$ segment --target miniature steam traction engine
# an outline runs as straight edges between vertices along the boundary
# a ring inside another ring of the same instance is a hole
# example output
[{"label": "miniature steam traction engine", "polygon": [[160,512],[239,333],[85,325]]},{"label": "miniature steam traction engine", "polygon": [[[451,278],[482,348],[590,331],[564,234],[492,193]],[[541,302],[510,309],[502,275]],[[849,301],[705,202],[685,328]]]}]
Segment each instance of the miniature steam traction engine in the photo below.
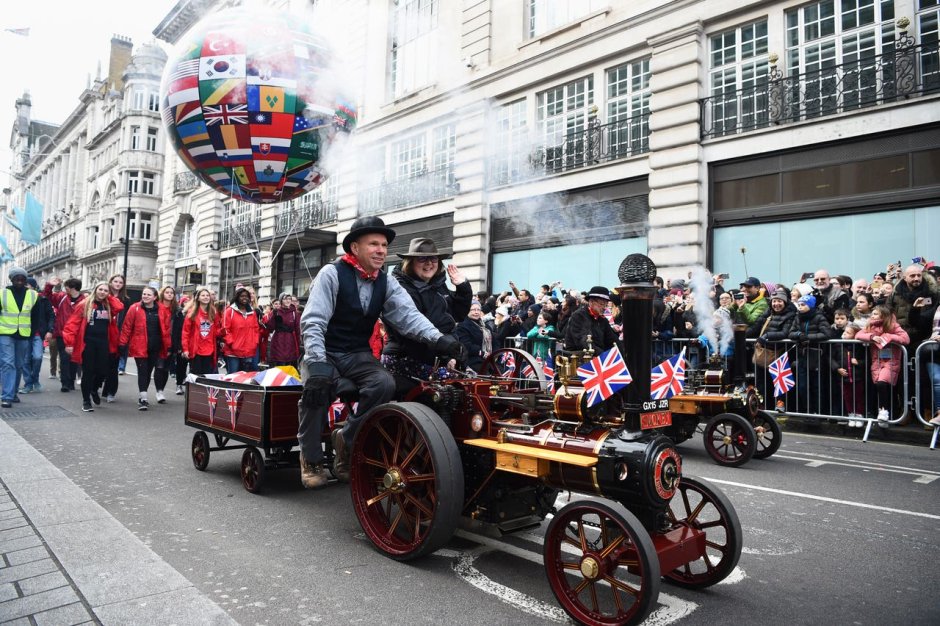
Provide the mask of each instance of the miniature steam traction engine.
[{"label": "miniature steam traction engine", "polygon": [[[450,539],[462,517],[470,526],[485,526],[505,532],[531,527],[553,512],[545,537],[543,559],[550,586],[563,608],[577,621],[589,624],[632,624],[642,621],[656,604],[661,576],[680,587],[705,588],[722,580],[736,567],[742,548],[741,527],[731,502],[717,489],[701,480],[682,475],[682,463],[673,441],[661,430],[671,424],[669,406],[649,402],[649,380],[644,375],[600,404],[590,407],[575,371],[581,357],[575,354],[556,362],[559,378],[554,394],[531,355],[511,348],[491,354],[489,364],[510,353],[520,369],[528,365],[535,373],[535,386],[518,379],[494,376],[422,382],[405,401],[378,406],[365,418],[351,450],[351,494],[360,524],[377,549],[394,559],[411,560],[439,549]],[[625,327],[632,330],[621,348],[630,371],[646,373],[649,367],[654,264],[644,255],[629,255],[619,267]],[[574,501],[553,513],[554,502],[560,489],[603,497]]]},{"label": "miniature steam traction engine", "polygon": [[781,446],[782,432],[775,419],[762,409],[762,399],[747,374],[745,325],[735,325],[734,330],[734,353],[730,372],[723,367],[722,360],[716,356],[709,360],[703,368],[687,370],[683,392],[669,399],[669,408],[672,414],[672,425],[662,431],[677,444],[694,436],[699,422],[704,421],[703,440],[707,453],[718,464],[731,467],[743,465],[752,458],[765,459],[774,454]]}]

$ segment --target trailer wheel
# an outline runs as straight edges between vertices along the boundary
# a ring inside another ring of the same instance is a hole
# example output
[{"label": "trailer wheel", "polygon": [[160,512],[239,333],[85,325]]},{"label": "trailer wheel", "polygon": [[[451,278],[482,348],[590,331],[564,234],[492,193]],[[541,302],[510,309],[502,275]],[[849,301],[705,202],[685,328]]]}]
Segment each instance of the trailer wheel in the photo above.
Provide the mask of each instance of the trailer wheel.
[{"label": "trailer wheel", "polygon": [[207,434],[203,431],[199,430],[193,436],[191,447],[191,454],[194,467],[200,471],[204,471],[208,466],[210,455],[210,447]]},{"label": "trailer wheel", "polygon": [[731,467],[741,466],[753,457],[756,445],[756,435],[753,427],[750,422],[738,415],[729,413],[723,413],[710,418],[702,435],[706,450],[713,460],[720,465]]},{"label": "trailer wheel", "polygon": [[358,520],[366,534],[379,551],[394,559],[404,561],[414,559],[437,550],[449,541],[457,527],[463,505],[464,483],[462,461],[453,435],[434,411],[418,403],[388,403],[375,408],[365,417],[353,444],[350,459],[352,500]]},{"label": "trailer wheel", "polygon": [[741,526],[733,505],[722,492],[704,480],[683,476],[679,485],[679,492],[671,501],[666,515],[673,526],[683,526],[697,530],[703,530],[706,534],[705,554],[694,561],[663,575],[670,583],[692,589],[704,588],[716,584],[728,576],[738,563],[743,546],[743,540]]},{"label": "trailer wheel", "polygon": [[659,595],[660,579],[659,561],[650,537],[638,519],[619,503],[583,500],[569,503],[555,515],[548,527],[544,543],[543,558],[547,576],[552,590],[561,606],[578,623],[599,625],[636,624],[645,619],[654,606]]},{"label": "trailer wheel", "polygon": [[264,480],[265,470],[265,463],[261,454],[258,449],[252,446],[247,446],[243,453],[241,463],[241,476],[243,485],[246,490],[251,493],[258,493]]},{"label": "trailer wheel", "polygon": [[756,447],[753,457],[759,459],[764,459],[773,455],[779,448],[782,442],[782,432],[779,425],[774,418],[761,410],[751,421],[756,434]]}]

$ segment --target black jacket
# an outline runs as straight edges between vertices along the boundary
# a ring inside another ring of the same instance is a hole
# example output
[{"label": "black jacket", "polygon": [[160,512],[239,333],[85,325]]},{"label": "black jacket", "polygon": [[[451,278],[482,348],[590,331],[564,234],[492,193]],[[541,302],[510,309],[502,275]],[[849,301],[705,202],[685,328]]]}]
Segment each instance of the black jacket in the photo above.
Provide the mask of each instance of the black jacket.
[{"label": "black jacket", "polygon": [[616,334],[607,319],[602,315],[595,318],[591,313],[588,305],[584,305],[572,315],[566,328],[565,341],[565,348],[570,351],[587,349],[586,335],[591,335],[592,343],[595,352],[599,353],[607,350],[613,346],[617,338]]},{"label": "black jacket", "polygon": [[483,351],[483,341],[484,337],[483,326],[486,325],[490,332],[492,344],[490,349],[495,349],[502,346],[495,345],[496,335],[491,323],[483,321],[477,322],[469,318],[465,318],[457,327],[454,332],[455,337],[461,342],[467,350],[468,356],[467,366],[475,371],[479,371],[484,359]]},{"label": "black jacket", "polygon": [[828,322],[823,311],[817,308],[804,313],[797,313],[790,326],[789,339],[797,342],[797,362],[806,363],[810,369],[818,369],[823,363],[828,362],[830,369],[839,367],[838,362],[831,359],[831,353],[827,346],[820,346],[810,345],[826,342],[832,337],[832,327]]},{"label": "black jacket", "polygon": [[[783,310],[779,313],[775,313],[772,308],[769,309],[759,317],[753,325],[748,327],[746,335],[749,338],[764,338],[762,343],[782,341],[789,338],[792,326],[797,316],[797,311],[795,305],[791,302],[787,302]],[[765,323],[767,323],[767,327],[762,334],[761,332]],[[766,321],[770,319],[769,323]]]},{"label": "black jacket", "polygon": [[31,335],[36,336],[45,337],[46,334],[53,332],[55,321],[55,311],[49,299],[41,295],[39,295],[34,306],[31,310]]},{"label": "black jacket", "polygon": [[[454,292],[449,291],[446,286],[447,274],[443,273],[433,278],[428,282],[403,274],[399,266],[393,272],[393,276],[411,297],[419,311],[440,331],[445,334],[452,334],[456,328],[458,320],[462,320],[467,317],[473,298],[472,288],[469,281],[465,281],[456,287]],[[433,349],[400,334],[391,327],[387,325],[388,339],[382,353],[392,355],[403,354],[424,363],[433,363],[435,356]]]},{"label": "black jacket", "polygon": [[[922,342],[930,337],[932,328],[932,320],[938,304],[940,304],[940,286],[932,276],[925,272],[920,286],[915,289],[910,288],[903,279],[898,281],[892,294],[886,303],[895,313],[898,322],[910,336],[910,344],[909,351],[913,354],[913,349]],[[913,303],[920,297],[931,298],[932,304],[925,307],[914,308]]]}]

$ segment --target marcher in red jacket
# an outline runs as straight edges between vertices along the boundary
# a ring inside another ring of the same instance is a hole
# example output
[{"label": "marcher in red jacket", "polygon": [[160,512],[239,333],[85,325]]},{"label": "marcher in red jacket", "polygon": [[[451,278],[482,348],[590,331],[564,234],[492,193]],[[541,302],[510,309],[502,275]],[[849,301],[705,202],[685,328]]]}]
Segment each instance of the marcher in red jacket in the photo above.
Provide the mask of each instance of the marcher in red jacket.
[{"label": "marcher in red jacket", "polygon": [[164,375],[156,379],[156,398],[158,403],[165,403],[164,388],[167,378],[165,374],[167,354],[170,346],[170,310],[156,303],[157,291],[151,287],[144,287],[141,294],[141,301],[131,305],[125,315],[119,342],[121,347],[127,350],[128,356],[135,359],[138,375],[138,410],[147,410],[149,406],[148,389],[155,370],[163,371]]},{"label": "marcher in red jacket", "polygon": [[98,389],[110,371],[112,361],[118,353],[119,335],[116,319],[125,306],[118,298],[110,295],[108,284],[100,281],[95,286],[91,296],[86,298],[81,306],[77,306],[62,332],[66,351],[73,363],[81,364],[83,371],[81,389],[83,400],[83,411],[89,412],[94,410],[92,404],[100,405]]},{"label": "marcher in red jacket", "polygon": [[272,309],[265,317],[263,321],[265,326],[271,334],[268,352],[268,362],[269,366],[287,365],[296,366],[300,355],[300,315],[292,303],[291,294],[283,293],[280,298],[272,304]]},{"label": "marcher in red jacket", "polygon": [[258,314],[252,306],[250,293],[245,287],[237,290],[229,306],[225,308],[222,318],[223,357],[228,374],[239,371],[252,371],[252,362],[259,349],[261,325]]},{"label": "marcher in red jacket", "polygon": [[197,375],[213,373],[217,372],[216,361],[216,347],[219,334],[219,327],[215,309],[210,291],[204,288],[197,291],[193,299],[187,306],[183,327],[182,340],[182,357],[189,361],[191,373]]},{"label": "marcher in red jacket", "polygon": [[56,307],[56,316],[53,333],[60,357],[59,372],[62,393],[75,390],[75,381],[79,365],[75,363],[66,352],[63,334],[66,324],[71,317],[75,309],[80,307],[85,298],[85,294],[81,292],[82,284],[81,280],[75,277],[67,279],[64,283],[64,292]]}]

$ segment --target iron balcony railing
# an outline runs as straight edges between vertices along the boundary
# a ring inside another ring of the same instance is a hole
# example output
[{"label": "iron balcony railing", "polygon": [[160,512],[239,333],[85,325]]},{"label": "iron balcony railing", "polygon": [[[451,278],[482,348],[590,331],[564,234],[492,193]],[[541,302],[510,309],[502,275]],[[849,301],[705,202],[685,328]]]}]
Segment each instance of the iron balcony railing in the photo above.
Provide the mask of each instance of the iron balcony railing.
[{"label": "iron balcony railing", "polygon": [[251,247],[260,238],[261,232],[261,223],[259,219],[254,221],[230,226],[222,230],[220,234],[220,248],[224,249],[242,246]]},{"label": "iron balcony railing", "polygon": [[195,189],[199,186],[199,178],[194,174],[190,172],[180,172],[175,175],[174,182],[174,193],[181,193]]},{"label": "iron balcony railing", "polygon": [[364,215],[381,213],[401,208],[435,201],[454,196],[459,192],[459,183],[455,180],[453,166],[431,170],[422,170],[409,177],[385,182],[363,190],[358,195],[359,214]]},{"label": "iron balcony railing", "polygon": [[903,32],[893,50],[878,55],[870,55],[854,61],[785,77],[775,65],[763,82],[753,87],[717,95],[700,100],[702,138],[718,137],[747,132],[762,128],[824,117],[940,92],[940,56],[937,44],[915,45],[912,37]]},{"label": "iron balcony railing", "polygon": [[74,256],[75,252],[75,234],[71,233],[52,240],[43,241],[38,245],[32,246],[21,254],[23,266],[29,271],[34,271]]},{"label": "iron balcony railing", "polygon": [[585,129],[567,133],[554,145],[542,145],[527,153],[514,153],[498,155],[493,159],[493,164],[489,171],[488,181],[490,186],[498,186],[551,175],[638,155],[649,151],[649,112],[603,124],[593,116]]},{"label": "iron balcony railing", "polygon": [[317,202],[306,203],[301,206],[294,206],[277,214],[275,226],[275,235],[281,235],[288,234],[308,228],[315,228],[325,224],[336,222],[338,208],[335,202],[315,201]]}]

